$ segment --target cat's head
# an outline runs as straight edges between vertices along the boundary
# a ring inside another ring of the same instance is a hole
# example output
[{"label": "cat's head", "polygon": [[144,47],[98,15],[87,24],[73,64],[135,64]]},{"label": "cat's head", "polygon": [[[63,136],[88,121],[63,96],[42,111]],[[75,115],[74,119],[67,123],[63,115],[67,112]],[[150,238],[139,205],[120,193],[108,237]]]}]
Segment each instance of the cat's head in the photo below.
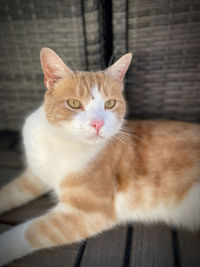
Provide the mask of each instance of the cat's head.
[{"label": "cat's head", "polygon": [[126,108],[124,98],[122,94],[123,88],[123,80],[126,72],[131,61],[132,56],[130,53],[123,56],[115,63],[104,71],[96,72],[79,72],[70,70],[58,56],[55,52],[48,48],[43,48],[41,51],[41,63],[44,74],[44,82],[47,89],[45,96],[45,111],[48,122],[55,127],[62,137],[69,137],[70,136],[82,142],[88,142],[90,143],[106,141],[117,133],[122,126]]}]

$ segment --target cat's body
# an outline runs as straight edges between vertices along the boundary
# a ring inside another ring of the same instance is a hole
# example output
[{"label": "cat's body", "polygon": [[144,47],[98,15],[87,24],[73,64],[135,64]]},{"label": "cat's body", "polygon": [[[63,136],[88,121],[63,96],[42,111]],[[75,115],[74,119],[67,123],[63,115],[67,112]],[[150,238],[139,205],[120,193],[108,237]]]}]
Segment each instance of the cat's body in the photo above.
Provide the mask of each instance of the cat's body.
[{"label": "cat's body", "polygon": [[[118,82],[102,73],[70,73],[66,80],[60,79],[52,89],[53,82],[48,76],[50,71],[46,69],[46,59],[42,61],[45,78],[45,83],[48,89],[44,104],[26,119],[23,132],[28,168],[24,174],[12,183],[4,187],[0,192],[0,212],[4,211],[23,204],[40,195],[53,189],[58,197],[58,204],[48,213],[23,224],[4,234],[0,238],[0,263],[2,264],[38,249],[48,247],[71,243],[99,233],[125,221],[161,222],[194,230],[200,228],[200,125],[190,123],[166,121],[124,121],[125,106],[121,91],[122,80],[130,60],[126,55],[125,62],[123,58],[110,69],[112,75],[121,75]],[[65,106],[66,99],[70,99],[74,109],[78,107],[78,111]],[[81,104],[75,100],[74,91],[78,90],[76,86],[82,87],[76,95],[76,99],[81,99]],[[55,60],[59,60],[48,50],[44,50]],[[56,69],[56,76],[62,76],[61,70]],[[76,88],[67,95],[72,88]],[[109,100],[116,99],[116,103]]]},{"label": "cat's body", "polygon": [[[70,182],[77,183],[77,187],[81,186],[81,179],[88,190],[92,185],[94,192],[102,191],[102,198],[106,199],[108,197],[112,199],[113,212],[120,222],[129,220],[150,222],[157,221],[163,221],[177,225],[195,229],[200,225],[199,219],[200,213],[200,202],[195,203],[200,195],[200,190],[196,198],[193,194],[194,202],[193,209],[185,208],[182,214],[180,214],[180,204],[187,195],[193,185],[200,181],[200,125],[190,123],[167,121],[136,121],[127,121],[126,125],[129,130],[121,141],[116,138],[106,144],[98,146],[90,146],[79,143],[68,141],[64,138],[53,135],[48,129],[48,125],[44,123],[45,118],[44,109],[45,108],[41,107],[27,119],[24,129],[25,134],[24,139],[26,146],[26,153],[28,160],[28,164],[43,181],[48,184],[51,189],[55,189],[58,195],[62,195],[63,184]],[[189,215],[194,212],[199,216],[195,219]],[[29,130],[34,128],[34,132]],[[86,195],[83,189],[83,195]]]}]

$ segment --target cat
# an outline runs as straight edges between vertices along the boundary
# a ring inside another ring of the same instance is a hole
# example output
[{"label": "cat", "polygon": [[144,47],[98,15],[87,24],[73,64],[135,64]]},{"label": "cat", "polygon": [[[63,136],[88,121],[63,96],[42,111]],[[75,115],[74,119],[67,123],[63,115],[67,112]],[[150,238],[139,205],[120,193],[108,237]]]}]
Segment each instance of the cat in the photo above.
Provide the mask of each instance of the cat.
[{"label": "cat", "polygon": [[200,229],[200,125],[194,123],[154,120],[125,120],[126,104],[123,95],[123,80],[132,58],[130,53],[125,55],[104,71],[94,72],[83,72],[73,71],[67,67],[54,51],[45,47],[41,51],[41,63],[44,75],[44,82],[47,89],[45,95],[44,103],[26,119],[23,129],[23,137],[27,163],[27,167],[23,174],[0,190],[0,214],[28,202],[53,189],[58,199],[56,206],[42,216],[30,220],[13,228],[0,236],[0,266],[39,249],[71,243],[79,241],[102,232],[124,222],[163,222],[173,226],[196,230]]}]

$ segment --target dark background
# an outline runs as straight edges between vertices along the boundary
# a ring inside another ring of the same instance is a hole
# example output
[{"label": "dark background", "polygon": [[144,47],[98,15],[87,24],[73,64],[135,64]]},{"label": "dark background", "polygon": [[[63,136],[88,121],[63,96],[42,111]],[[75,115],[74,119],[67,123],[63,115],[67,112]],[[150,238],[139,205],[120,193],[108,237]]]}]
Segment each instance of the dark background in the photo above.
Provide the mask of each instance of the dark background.
[{"label": "dark background", "polygon": [[0,0],[0,130],[20,130],[25,117],[39,105],[42,101],[45,89],[43,83],[43,77],[39,59],[39,54],[42,47],[46,46],[55,50],[59,55],[72,69],[97,71],[104,68],[127,52],[133,52],[133,61],[126,77],[126,97],[129,104],[129,116],[136,118],[166,118],[190,121],[200,121],[200,0],[158,0],[154,1],[144,0],[86,0]]}]

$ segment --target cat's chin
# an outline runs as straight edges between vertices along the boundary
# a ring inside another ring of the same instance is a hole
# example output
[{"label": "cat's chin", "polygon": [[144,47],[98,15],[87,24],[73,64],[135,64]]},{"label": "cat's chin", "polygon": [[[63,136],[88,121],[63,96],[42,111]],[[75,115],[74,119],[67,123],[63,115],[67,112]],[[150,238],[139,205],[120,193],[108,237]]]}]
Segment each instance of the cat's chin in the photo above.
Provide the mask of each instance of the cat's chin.
[{"label": "cat's chin", "polygon": [[106,142],[107,140],[108,139],[100,135],[91,135],[89,136],[88,137],[83,139],[82,141],[85,143],[92,144],[102,144]]},{"label": "cat's chin", "polygon": [[90,136],[87,138],[90,140],[99,140],[106,139],[104,137],[98,134],[94,134]]}]

